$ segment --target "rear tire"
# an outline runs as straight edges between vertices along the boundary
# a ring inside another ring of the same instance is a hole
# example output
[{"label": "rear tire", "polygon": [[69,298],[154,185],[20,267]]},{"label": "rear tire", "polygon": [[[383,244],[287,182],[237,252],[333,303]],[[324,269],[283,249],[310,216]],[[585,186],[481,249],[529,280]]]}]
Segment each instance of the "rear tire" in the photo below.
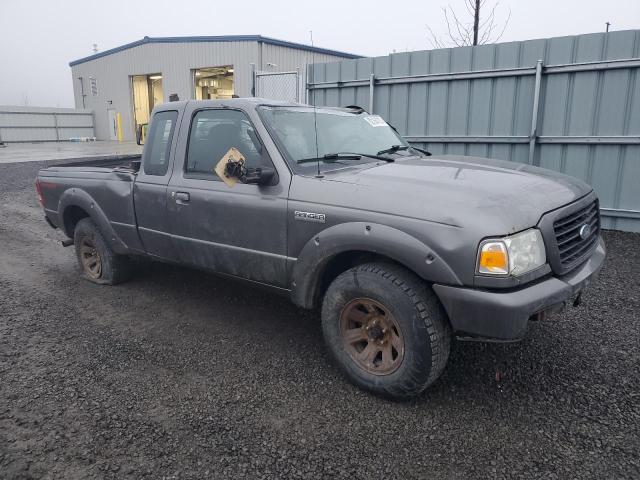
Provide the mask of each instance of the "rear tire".
[{"label": "rear tire", "polygon": [[436,296],[425,282],[407,270],[394,264],[378,263],[368,263],[351,269],[338,276],[329,287],[324,297],[322,308],[322,323],[324,338],[333,357],[343,372],[357,386],[386,397],[402,398],[416,396],[437,380],[445,368],[450,351],[451,329],[445,312]]},{"label": "rear tire", "polygon": [[103,284],[114,285],[128,280],[131,275],[131,262],[128,257],[115,254],[109,246],[95,223],[89,218],[84,218],[77,223],[74,232],[74,243],[78,264],[85,279],[97,284]]}]

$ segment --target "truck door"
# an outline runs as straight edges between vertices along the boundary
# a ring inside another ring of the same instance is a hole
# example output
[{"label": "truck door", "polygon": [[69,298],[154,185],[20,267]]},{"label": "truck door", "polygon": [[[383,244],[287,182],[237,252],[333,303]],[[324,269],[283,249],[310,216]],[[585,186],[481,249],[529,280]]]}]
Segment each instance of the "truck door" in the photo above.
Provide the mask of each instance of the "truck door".
[{"label": "truck door", "polygon": [[167,260],[176,260],[177,256],[169,232],[169,225],[167,219],[167,187],[171,173],[171,157],[174,149],[172,145],[178,117],[178,111],[160,111],[154,114],[146,140],[139,173],[134,184],[134,203],[139,234],[145,250],[149,254]]},{"label": "truck door", "polygon": [[177,153],[174,171],[169,184],[168,209],[174,245],[182,262],[210,270],[280,287],[286,287],[286,228],[287,186],[279,181],[270,187],[239,183],[232,187],[227,186],[214,172],[215,166],[231,147],[235,147],[244,156],[247,167],[272,166],[271,160],[246,112],[225,107],[185,111],[183,125],[190,121],[189,138],[182,137]]}]

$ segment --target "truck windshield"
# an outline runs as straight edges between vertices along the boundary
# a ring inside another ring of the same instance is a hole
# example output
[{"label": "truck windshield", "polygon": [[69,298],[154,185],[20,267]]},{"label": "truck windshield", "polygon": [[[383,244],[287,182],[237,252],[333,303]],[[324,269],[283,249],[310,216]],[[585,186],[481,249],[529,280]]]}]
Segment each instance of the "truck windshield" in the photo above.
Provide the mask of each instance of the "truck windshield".
[{"label": "truck windshield", "polygon": [[[311,160],[319,158],[321,171],[340,168],[337,164],[356,164],[382,161],[375,156],[382,154],[391,155],[399,152],[416,155],[408,145],[380,116],[322,107],[317,108],[314,117],[314,108],[305,106],[289,106],[283,107],[263,106],[259,108],[260,114],[286,159],[294,170],[302,174],[314,172],[318,166]],[[343,161],[339,156],[344,154],[355,154],[359,158],[349,158]],[[317,151],[316,148],[316,124],[317,126]]]}]

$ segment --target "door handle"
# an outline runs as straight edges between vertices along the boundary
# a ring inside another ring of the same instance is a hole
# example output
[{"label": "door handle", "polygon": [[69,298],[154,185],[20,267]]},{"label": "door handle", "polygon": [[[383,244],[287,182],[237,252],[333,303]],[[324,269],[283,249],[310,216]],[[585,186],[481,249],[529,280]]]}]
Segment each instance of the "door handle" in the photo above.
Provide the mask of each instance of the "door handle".
[{"label": "door handle", "polygon": [[187,192],[175,192],[175,197],[176,203],[180,204],[184,204],[189,202],[190,200],[190,194]]}]

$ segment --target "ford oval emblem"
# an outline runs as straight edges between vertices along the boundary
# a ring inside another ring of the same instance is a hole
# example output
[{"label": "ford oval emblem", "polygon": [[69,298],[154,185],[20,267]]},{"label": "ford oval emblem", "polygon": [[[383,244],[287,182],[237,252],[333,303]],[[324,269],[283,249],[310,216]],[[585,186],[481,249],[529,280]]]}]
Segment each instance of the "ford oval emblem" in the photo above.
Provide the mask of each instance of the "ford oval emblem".
[{"label": "ford oval emblem", "polygon": [[591,228],[589,224],[585,224],[581,226],[579,230],[579,234],[580,238],[584,240],[585,239],[589,236],[591,232]]}]

